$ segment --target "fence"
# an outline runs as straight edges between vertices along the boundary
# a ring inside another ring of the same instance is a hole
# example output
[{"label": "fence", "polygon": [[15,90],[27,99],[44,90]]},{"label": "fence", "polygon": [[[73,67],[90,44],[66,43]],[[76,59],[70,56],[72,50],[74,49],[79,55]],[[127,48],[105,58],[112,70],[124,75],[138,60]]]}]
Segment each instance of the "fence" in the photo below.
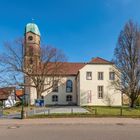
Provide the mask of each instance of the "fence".
[{"label": "fence", "polygon": [[26,111],[27,115],[27,116],[38,115],[45,115],[60,114],[75,114],[78,113],[76,114],[80,113],[78,114],[83,113],[89,112],[87,110],[83,109],[80,110],[78,107],[51,107],[49,108],[43,107],[41,108],[34,108],[31,110]]},{"label": "fence", "polygon": [[0,116],[3,116],[3,109],[4,108],[0,107]]},{"label": "fence", "polygon": [[92,115],[99,116],[131,116],[129,117],[134,116],[139,117],[140,115],[140,108],[134,108],[134,109],[127,107],[85,107]]}]

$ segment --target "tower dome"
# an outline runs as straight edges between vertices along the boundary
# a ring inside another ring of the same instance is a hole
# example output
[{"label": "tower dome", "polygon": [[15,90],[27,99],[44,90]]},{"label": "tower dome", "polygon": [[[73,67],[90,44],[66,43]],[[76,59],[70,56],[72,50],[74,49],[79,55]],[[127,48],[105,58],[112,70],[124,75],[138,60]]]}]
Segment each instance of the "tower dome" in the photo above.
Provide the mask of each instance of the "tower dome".
[{"label": "tower dome", "polygon": [[41,35],[38,27],[35,23],[28,23],[25,28],[25,33],[31,32],[40,36]]}]

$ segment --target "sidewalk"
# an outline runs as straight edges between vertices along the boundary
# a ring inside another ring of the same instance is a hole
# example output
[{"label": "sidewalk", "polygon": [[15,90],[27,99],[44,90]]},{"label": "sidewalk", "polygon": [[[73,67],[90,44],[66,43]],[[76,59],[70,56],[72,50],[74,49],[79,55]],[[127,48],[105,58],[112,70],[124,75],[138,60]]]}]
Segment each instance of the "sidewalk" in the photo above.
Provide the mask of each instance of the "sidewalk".
[{"label": "sidewalk", "polygon": [[45,125],[64,124],[62,125],[69,124],[129,124],[140,125],[140,119],[132,118],[48,118],[44,119],[29,119],[19,120],[9,119],[11,120],[5,119],[1,119],[0,122],[0,126],[11,125]]}]

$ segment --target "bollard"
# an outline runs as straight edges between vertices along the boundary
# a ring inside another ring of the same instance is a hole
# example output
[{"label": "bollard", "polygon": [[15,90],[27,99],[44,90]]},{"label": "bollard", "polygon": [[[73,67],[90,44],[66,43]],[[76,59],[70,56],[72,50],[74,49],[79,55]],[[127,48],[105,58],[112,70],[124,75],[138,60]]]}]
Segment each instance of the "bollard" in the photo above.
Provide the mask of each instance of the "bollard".
[{"label": "bollard", "polygon": [[45,114],[45,107],[44,109],[44,116]]},{"label": "bollard", "polygon": [[50,115],[50,109],[48,109],[48,115]]},{"label": "bollard", "polygon": [[122,106],[120,109],[120,116],[122,116]]},{"label": "bollard", "polygon": [[73,114],[73,108],[71,108],[71,114]]},{"label": "bollard", "polygon": [[28,112],[24,111],[23,115],[26,120],[27,117],[27,113]]},{"label": "bollard", "polygon": [[34,116],[36,114],[35,107],[34,109]]},{"label": "bollard", "polygon": [[95,107],[95,115],[97,115],[97,109]]}]

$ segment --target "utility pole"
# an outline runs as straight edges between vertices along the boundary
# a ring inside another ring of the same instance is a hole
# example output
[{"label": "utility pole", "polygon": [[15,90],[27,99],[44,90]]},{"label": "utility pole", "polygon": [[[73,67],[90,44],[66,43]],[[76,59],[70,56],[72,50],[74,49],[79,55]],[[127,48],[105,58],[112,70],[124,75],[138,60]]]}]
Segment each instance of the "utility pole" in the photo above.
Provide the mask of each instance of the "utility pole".
[{"label": "utility pole", "polygon": [[[22,102],[21,115],[21,119],[24,119],[24,105],[25,101],[24,103],[25,97],[25,89],[24,91],[25,88],[26,87],[21,85],[22,90],[23,94],[22,98]],[[22,69],[24,69],[24,46],[22,41]],[[24,84],[22,85],[25,85],[25,74],[23,78],[24,78]]]}]

